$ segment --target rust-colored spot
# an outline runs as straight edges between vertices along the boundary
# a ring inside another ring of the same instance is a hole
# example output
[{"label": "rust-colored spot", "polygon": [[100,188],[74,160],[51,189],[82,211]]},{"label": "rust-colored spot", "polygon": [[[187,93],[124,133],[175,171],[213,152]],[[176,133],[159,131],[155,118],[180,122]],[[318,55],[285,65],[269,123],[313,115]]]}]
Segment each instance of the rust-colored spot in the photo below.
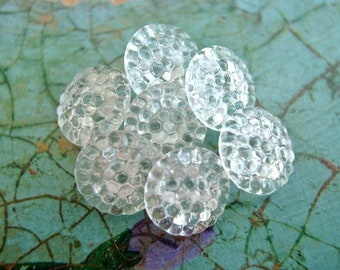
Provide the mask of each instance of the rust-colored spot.
[{"label": "rust-colored spot", "polygon": [[248,219],[254,228],[255,227],[260,227],[260,226],[268,224],[268,220],[264,218],[264,213],[263,213],[266,207],[270,201],[270,197],[267,197],[263,202],[262,204],[257,211],[254,211],[252,216],[250,217],[248,217]]},{"label": "rust-colored spot", "polygon": [[37,153],[41,153],[48,152],[49,150],[49,144],[45,143],[47,142],[38,141],[36,144],[37,149],[36,151]]},{"label": "rust-colored spot", "polygon": [[253,227],[259,227],[263,225],[267,225],[269,221],[266,219],[264,217],[262,213],[262,212],[257,211],[259,212],[254,212],[252,216],[250,217],[248,217],[248,219]]},{"label": "rust-colored spot", "polygon": [[262,225],[260,220],[257,220],[259,219],[252,217],[250,217],[248,218],[250,222],[253,227],[260,227]]},{"label": "rust-colored spot", "polygon": [[111,0],[112,3],[116,5],[120,5],[129,1],[130,0]]},{"label": "rust-colored spot", "polygon": [[28,168],[29,174],[32,175],[36,175],[37,173],[37,172],[30,168]]},{"label": "rust-colored spot", "polygon": [[270,197],[267,197],[263,202],[259,209],[257,210],[257,214],[261,216],[262,217],[264,211],[270,201]]},{"label": "rust-colored spot", "polygon": [[81,242],[77,240],[74,241],[74,246],[75,248],[79,248],[81,246]]},{"label": "rust-colored spot", "polygon": [[92,247],[93,247],[93,245],[95,244],[91,243],[87,246]]},{"label": "rust-colored spot", "polygon": [[46,24],[50,23],[54,20],[54,16],[50,14],[44,14],[42,15],[41,15],[38,21],[39,24]]},{"label": "rust-colored spot", "polygon": [[73,144],[64,137],[61,137],[57,142],[60,150],[62,154],[74,153],[78,153],[79,149],[79,147]]},{"label": "rust-colored spot", "polygon": [[272,269],[275,270],[280,270],[281,268],[281,264],[282,266],[281,262],[277,261],[273,267]]},{"label": "rust-colored spot", "polygon": [[63,0],[61,1],[63,5],[69,7],[69,6],[73,6],[78,4],[82,1],[80,0]]},{"label": "rust-colored spot", "polygon": [[113,37],[114,38],[120,38],[122,36],[123,30],[121,29],[117,29],[119,30],[114,31],[112,35]]},{"label": "rust-colored spot", "polygon": [[330,161],[323,158],[319,158],[320,162],[324,164],[326,167],[334,172],[338,172],[340,169],[337,167],[331,162]]}]

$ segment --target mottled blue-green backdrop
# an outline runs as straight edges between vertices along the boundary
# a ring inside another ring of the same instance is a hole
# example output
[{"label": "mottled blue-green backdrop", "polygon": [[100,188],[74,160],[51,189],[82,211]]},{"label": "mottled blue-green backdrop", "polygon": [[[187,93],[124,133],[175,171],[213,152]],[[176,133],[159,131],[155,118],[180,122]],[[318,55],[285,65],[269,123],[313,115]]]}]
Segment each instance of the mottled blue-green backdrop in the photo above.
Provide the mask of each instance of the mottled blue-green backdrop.
[{"label": "mottled blue-green backdrop", "polygon": [[[0,0],[0,263],[47,262],[78,263],[85,260],[88,254],[101,243],[131,227],[143,217],[143,213],[122,217],[103,214],[88,206],[76,190],[73,174],[74,163],[79,149],[72,145],[61,135],[56,122],[56,109],[60,95],[76,73],[96,64],[107,64],[122,68],[122,57],[129,38],[141,26],[153,22],[173,24],[190,34],[201,48],[215,44],[229,47],[244,59],[254,77],[259,104],[281,118],[289,130],[296,154],[295,169],[287,185],[269,197],[251,196],[232,187],[230,200],[225,212],[214,228],[216,235],[213,243],[201,255],[183,263],[183,269],[340,269],[340,45],[340,3],[336,0],[286,0],[172,1],[142,0],[138,1],[22,0]],[[207,146],[214,148],[216,137],[211,134]]]}]

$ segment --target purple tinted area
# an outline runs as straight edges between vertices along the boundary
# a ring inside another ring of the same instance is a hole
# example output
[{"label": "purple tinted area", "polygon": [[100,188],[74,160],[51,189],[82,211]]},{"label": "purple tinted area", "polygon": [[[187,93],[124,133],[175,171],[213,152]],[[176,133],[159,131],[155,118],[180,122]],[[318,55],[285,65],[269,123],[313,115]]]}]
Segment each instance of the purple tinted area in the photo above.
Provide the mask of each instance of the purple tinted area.
[{"label": "purple tinted area", "polygon": [[155,225],[152,222],[148,217],[136,223],[132,230],[132,237],[131,237],[128,250],[140,252],[143,256],[142,261],[137,265],[144,269],[169,269],[180,265],[184,262],[189,260],[197,256],[207,247],[212,244],[215,234],[212,227],[210,227],[200,234],[194,235],[190,237],[179,237],[170,235],[160,229]]}]

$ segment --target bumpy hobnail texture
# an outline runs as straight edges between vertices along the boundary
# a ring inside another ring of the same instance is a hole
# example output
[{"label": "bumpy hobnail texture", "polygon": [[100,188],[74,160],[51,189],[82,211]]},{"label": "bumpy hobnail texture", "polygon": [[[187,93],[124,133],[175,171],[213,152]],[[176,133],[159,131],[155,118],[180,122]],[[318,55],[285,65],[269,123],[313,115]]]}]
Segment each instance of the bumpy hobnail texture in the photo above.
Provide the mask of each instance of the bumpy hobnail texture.
[{"label": "bumpy hobnail texture", "polygon": [[193,145],[200,145],[204,139],[206,134],[206,127],[197,119],[187,103],[183,86],[177,82],[163,83],[155,85],[149,87],[139,94],[131,104],[124,123],[126,130],[137,130],[137,132],[149,138],[154,142],[160,144],[164,154],[176,148]]},{"label": "bumpy hobnail texture", "polygon": [[151,143],[148,139],[133,132],[123,131],[118,130],[97,137],[94,141],[90,141],[80,152],[76,161],[75,174],[75,179],[80,192],[90,204],[101,211],[117,215],[122,214],[132,214],[140,210],[144,209],[144,187],[147,175],[153,165],[161,156],[158,145]]},{"label": "bumpy hobnail texture", "polygon": [[167,154],[154,165],[148,176],[145,187],[145,207],[148,214],[152,221],[162,229],[171,234],[186,236],[202,232],[206,228],[213,225],[224,210],[229,193],[229,182],[219,159],[214,153],[208,150],[196,147],[184,147],[172,151]]},{"label": "bumpy hobnail texture", "polygon": [[141,28],[136,32],[128,43],[125,53],[124,62],[126,74],[132,88],[137,95],[151,85],[163,82],[169,82],[175,79],[183,80],[186,69],[191,58],[197,51],[197,46],[188,34],[173,26],[161,24],[150,24]]},{"label": "bumpy hobnail texture", "polygon": [[227,48],[218,46],[213,46],[203,49],[194,56],[190,62],[185,77],[185,88],[189,104],[196,115],[207,127],[218,131],[225,129],[225,123],[231,114],[240,109],[253,106],[255,102],[254,85],[252,78],[244,62],[231,51]]},{"label": "bumpy hobnail texture", "polygon": [[233,114],[233,117],[226,124],[227,129],[220,133],[219,144],[219,151],[222,162],[229,178],[240,188],[250,193],[261,195],[266,195],[275,191],[287,182],[289,176],[292,172],[293,168],[294,153],[286,129],[282,124],[280,119],[261,108],[256,107],[241,110]]},{"label": "bumpy hobnail texture", "polygon": [[62,132],[68,140],[78,145],[83,146],[91,139],[105,131],[110,130],[118,129],[122,122],[130,102],[131,89],[125,76],[121,71],[105,66],[96,66],[87,69],[75,76],[73,81],[67,86],[65,91],[60,97],[60,104],[57,109],[58,119],[58,123]]}]

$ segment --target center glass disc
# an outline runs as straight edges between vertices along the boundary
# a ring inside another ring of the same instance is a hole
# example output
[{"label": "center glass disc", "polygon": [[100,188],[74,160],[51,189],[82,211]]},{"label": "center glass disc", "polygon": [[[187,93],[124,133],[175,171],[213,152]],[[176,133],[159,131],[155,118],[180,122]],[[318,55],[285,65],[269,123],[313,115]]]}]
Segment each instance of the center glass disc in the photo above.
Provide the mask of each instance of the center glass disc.
[{"label": "center glass disc", "polygon": [[188,104],[184,92],[184,87],[176,81],[171,83],[163,83],[151,86],[138,95],[131,104],[126,116],[124,124],[125,130],[136,131],[140,134],[149,138],[154,142],[161,145],[162,153],[164,154],[176,148],[194,145],[200,145],[204,140],[206,133],[206,128],[195,116]]}]

